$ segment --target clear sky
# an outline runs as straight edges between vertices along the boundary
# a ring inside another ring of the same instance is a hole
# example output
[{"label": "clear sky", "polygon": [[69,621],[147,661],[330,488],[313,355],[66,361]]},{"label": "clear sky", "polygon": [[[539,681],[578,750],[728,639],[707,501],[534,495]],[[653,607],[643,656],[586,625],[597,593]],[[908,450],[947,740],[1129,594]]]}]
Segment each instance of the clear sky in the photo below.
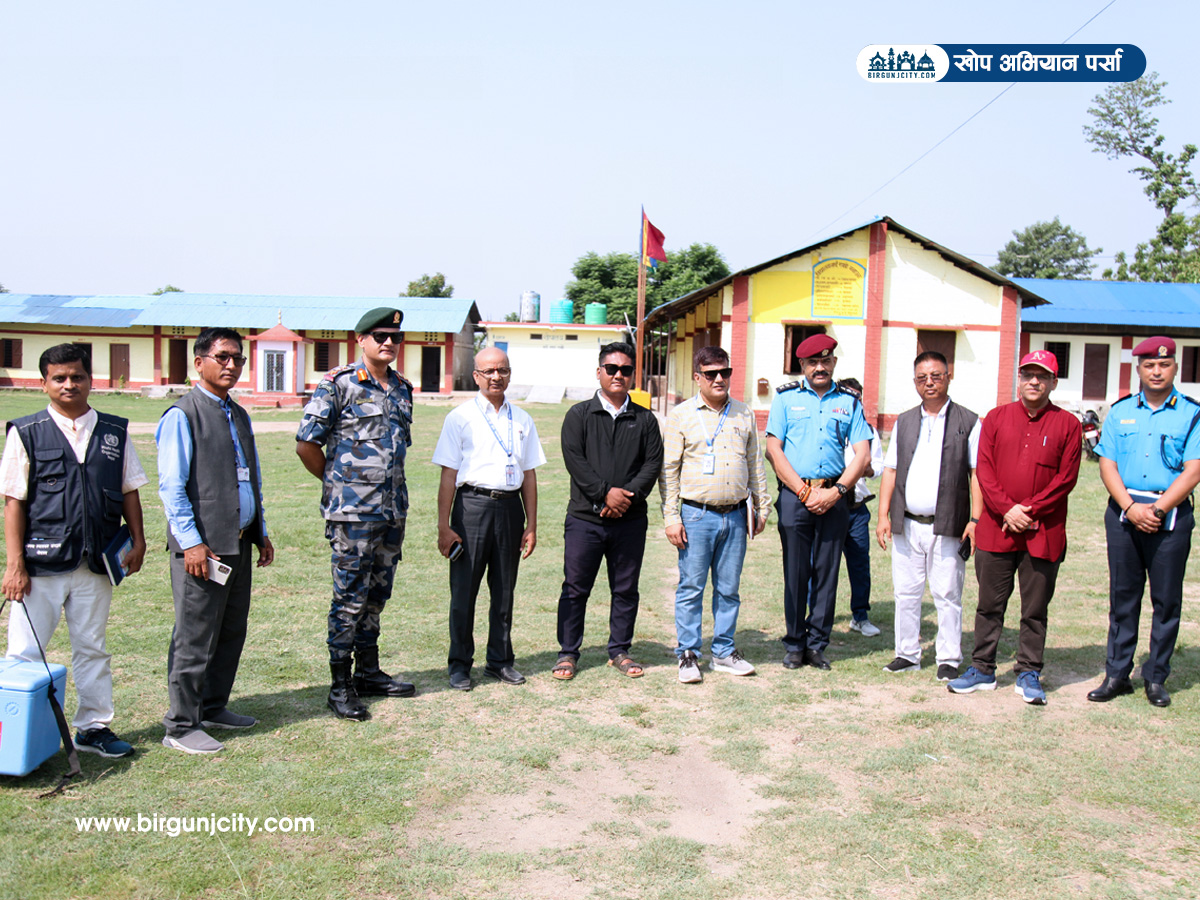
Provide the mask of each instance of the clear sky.
[{"label": "clear sky", "polygon": [[[884,215],[988,265],[1015,229],[1057,215],[1111,255],[1150,237],[1158,217],[1126,163],[1092,153],[1081,133],[1097,84],[1031,84],[1015,87],[889,188],[859,202],[1000,92],[1004,84],[875,85],[855,73],[857,51],[869,43],[1059,43],[1109,0],[1020,0],[988,5],[958,2],[630,2],[584,3],[238,0],[8,3],[0,14],[0,282],[16,293],[147,293],[169,282],[195,292],[391,296],[424,272],[444,271],[459,297],[476,299],[486,319],[517,309],[522,290],[538,290],[544,303],[561,296],[575,258],[588,251],[636,250],[640,205],[666,236],[667,250],[699,241],[715,243],[734,269],[753,265],[876,215]],[[1136,43],[1170,87],[1160,126],[1171,150],[1200,140],[1200,67],[1196,67],[1196,0],[1117,1],[1073,41]]]}]

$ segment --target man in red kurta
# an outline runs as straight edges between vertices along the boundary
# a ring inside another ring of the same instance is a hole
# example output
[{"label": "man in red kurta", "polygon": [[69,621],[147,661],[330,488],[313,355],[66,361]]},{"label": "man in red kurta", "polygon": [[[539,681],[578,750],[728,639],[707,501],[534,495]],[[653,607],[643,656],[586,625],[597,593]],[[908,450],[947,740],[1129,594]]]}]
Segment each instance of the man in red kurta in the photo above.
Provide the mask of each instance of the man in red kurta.
[{"label": "man in red kurta", "polygon": [[1068,497],[1077,480],[1081,454],[1082,430],[1075,416],[1050,402],[1050,393],[1057,385],[1058,360],[1047,350],[1032,351],[1021,360],[1018,375],[1019,401],[995,408],[984,420],[979,443],[977,475],[985,506],[976,530],[976,572],[979,588],[972,666],[959,678],[947,683],[951,693],[996,689],[995,660],[1007,605],[1014,588],[1014,574],[1020,586],[1021,610],[1015,690],[1028,704],[1045,705],[1046,697],[1040,682],[1045,642],[1048,606],[1054,592],[1058,569],[1065,555]]}]

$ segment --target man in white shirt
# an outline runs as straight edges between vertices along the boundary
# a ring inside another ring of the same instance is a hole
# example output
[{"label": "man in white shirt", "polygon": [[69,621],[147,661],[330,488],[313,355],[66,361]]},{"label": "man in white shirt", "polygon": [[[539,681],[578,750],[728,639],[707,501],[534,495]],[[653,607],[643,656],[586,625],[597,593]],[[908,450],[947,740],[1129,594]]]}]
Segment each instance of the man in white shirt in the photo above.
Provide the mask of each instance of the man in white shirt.
[{"label": "man in white shirt", "polygon": [[898,417],[884,462],[876,536],[885,551],[889,537],[893,539],[892,567],[895,602],[895,659],[883,668],[890,673],[918,671],[921,663],[921,602],[927,581],[939,617],[936,644],[937,679],[944,682],[956,678],[961,661],[962,591],[965,575],[965,557],[959,554],[960,543],[969,541],[968,553],[973,547],[974,529],[982,510],[982,498],[974,476],[980,431],[978,416],[948,398],[948,388],[952,378],[946,358],[934,350],[920,353],[914,361],[914,385],[923,402]]},{"label": "man in white shirt", "polygon": [[140,570],[146,550],[139,490],[148,480],[128,435],[126,419],[96,412],[87,404],[92,380],[89,353],[77,345],[61,344],[44,351],[39,361],[43,389],[50,399],[48,410],[10,422],[0,470],[5,502],[6,571],[3,580],[3,595],[25,609],[10,609],[7,657],[40,662],[38,642],[47,647],[61,617],[66,619],[72,650],[72,671],[79,703],[72,723],[77,730],[73,741],[77,749],[116,759],[134,754],[132,745],[116,736],[108,727],[114,716],[111,666],[104,635],[113,591],[102,556],[125,519],[133,544],[124,564],[129,575]]},{"label": "man in white shirt", "polygon": [[438,550],[450,560],[449,679],[451,688],[468,692],[473,687],[470,676],[475,648],[473,632],[477,594],[486,572],[490,594],[489,629],[485,674],[506,684],[521,685],[526,678],[514,668],[515,658],[511,640],[513,600],[519,562],[534,551],[536,544],[537,506],[536,467],[546,462],[532,417],[506,400],[505,393],[512,374],[507,354],[497,348],[488,348],[476,355],[474,377],[480,394],[447,415],[431,461],[442,468],[438,497]]}]

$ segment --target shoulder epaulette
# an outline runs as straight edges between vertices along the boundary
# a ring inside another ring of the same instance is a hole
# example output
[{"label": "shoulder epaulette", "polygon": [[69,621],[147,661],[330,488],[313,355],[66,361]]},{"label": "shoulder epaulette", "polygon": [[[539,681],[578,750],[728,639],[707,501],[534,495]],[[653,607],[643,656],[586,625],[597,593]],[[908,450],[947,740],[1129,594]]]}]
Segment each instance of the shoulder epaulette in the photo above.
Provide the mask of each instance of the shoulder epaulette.
[{"label": "shoulder epaulette", "polygon": [[411,381],[410,381],[403,375],[398,372],[393,372],[396,376],[403,385],[407,386],[410,392],[414,391],[414,387]]},{"label": "shoulder epaulette", "polygon": [[325,375],[323,379],[332,382],[339,376],[355,369],[356,365],[352,364],[348,364],[329,370]]},{"label": "shoulder epaulette", "polygon": [[846,386],[839,386],[837,389],[841,392],[851,396],[861,401],[862,397],[862,393],[858,390],[852,387]]},{"label": "shoulder epaulette", "polygon": [[1116,401],[1110,406],[1110,411],[1121,403],[1128,402],[1136,400],[1136,394],[1128,394],[1125,396],[1120,398]]},{"label": "shoulder epaulette", "polygon": [[1188,395],[1180,394],[1184,399],[1197,406],[1200,407],[1200,402]]},{"label": "shoulder epaulette", "polygon": [[777,393],[781,393],[801,387],[801,381],[794,381],[779,386],[775,389]]}]

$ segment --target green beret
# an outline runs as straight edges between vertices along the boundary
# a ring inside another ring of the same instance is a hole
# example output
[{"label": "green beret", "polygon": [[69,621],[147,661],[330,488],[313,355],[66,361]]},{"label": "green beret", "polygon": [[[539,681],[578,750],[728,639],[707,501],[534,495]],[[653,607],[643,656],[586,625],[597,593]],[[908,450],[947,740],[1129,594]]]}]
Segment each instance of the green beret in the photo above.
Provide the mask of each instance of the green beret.
[{"label": "green beret", "polygon": [[358,322],[354,331],[359,334],[365,334],[379,327],[393,326],[399,327],[403,320],[403,312],[397,309],[381,307],[369,310]]}]

